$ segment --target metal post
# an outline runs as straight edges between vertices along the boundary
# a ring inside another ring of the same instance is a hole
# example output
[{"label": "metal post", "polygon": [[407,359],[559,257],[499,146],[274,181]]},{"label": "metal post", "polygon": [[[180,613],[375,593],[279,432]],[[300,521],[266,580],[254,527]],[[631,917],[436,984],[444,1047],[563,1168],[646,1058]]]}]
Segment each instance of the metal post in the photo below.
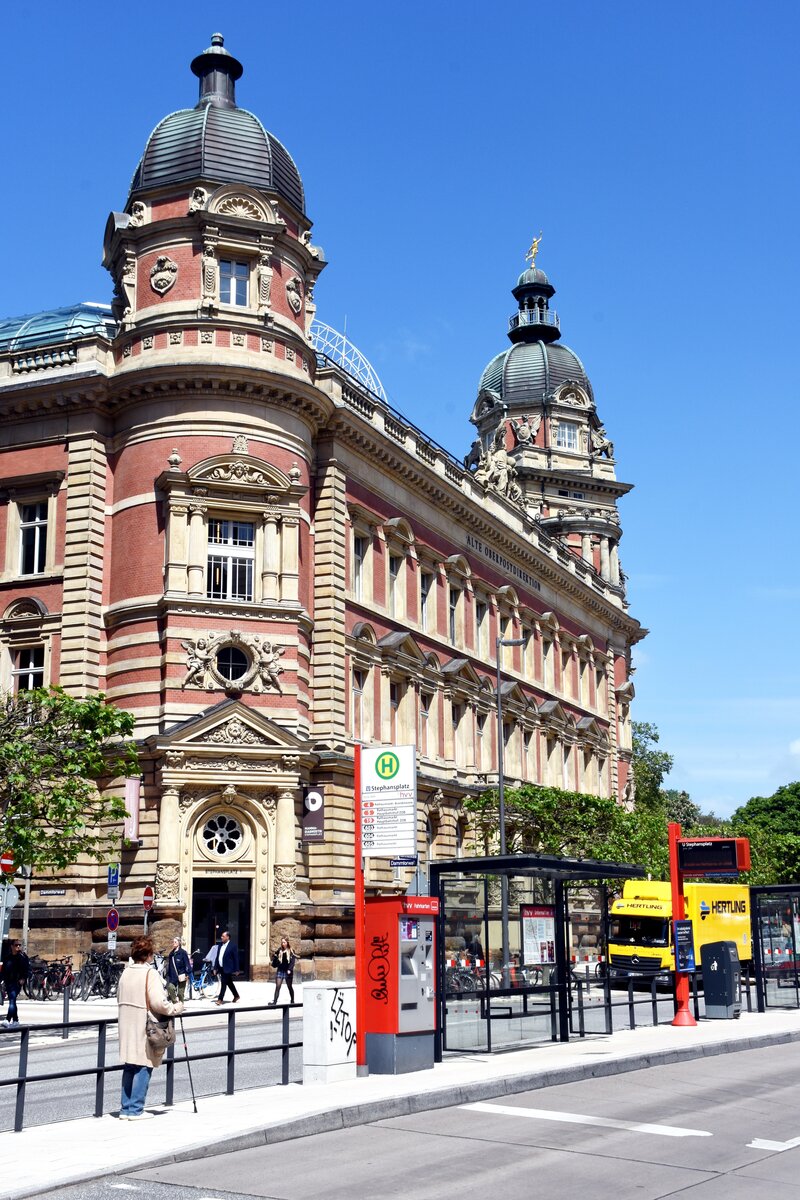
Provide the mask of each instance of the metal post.
[{"label": "metal post", "polygon": [[22,950],[27,954],[28,948],[29,924],[30,897],[32,882],[33,867],[28,865],[25,886],[25,892],[23,910]]},{"label": "metal post", "polygon": [[235,1088],[235,1012],[231,1009],[227,1015],[228,1019],[227,1038],[227,1069],[226,1094],[233,1095]]},{"label": "metal post", "polygon": [[174,1103],[174,1068],[175,1064],[174,1055],[174,1042],[167,1047],[166,1056],[165,1106],[172,1106]]},{"label": "metal post", "polygon": [[356,1077],[365,1077],[369,1075],[366,1053],[366,1015],[367,1011],[366,992],[365,899],[364,864],[362,839],[361,788],[361,746],[357,744],[354,749],[354,921],[355,947],[356,1005]]},{"label": "metal post", "polygon": [[290,1029],[289,1024],[290,1006],[283,1006],[282,1015],[282,1051],[281,1055],[282,1075],[281,1081],[282,1085],[289,1085],[289,1037]]},{"label": "metal post", "polygon": [[[498,808],[500,843],[500,855],[504,858],[507,853],[504,783],[504,734],[502,712],[501,677],[501,648],[505,646],[517,646],[524,645],[526,639],[504,639],[498,636],[495,640],[496,657],[497,750],[498,774]],[[502,977],[504,989],[509,987],[509,972],[508,885],[508,878],[504,870],[501,876],[501,911]]]},{"label": "metal post", "polygon": [[63,1009],[62,1018],[63,1022],[62,1029],[62,1040],[69,1038],[69,1009],[71,985],[63,987]]},{"label": "metal post", "polygon": [[95,1117],[102,1117],[104,1104],[104,1084],[107,1028],[107,1021],[99,1021],[96,1074]]},{"label": "metal post", "polygon": [[556,934],[555,949],[559,1015],[559,1041],[569,1042],[569,962],[566,951],[565,934],[565,914],[564,881],[559,879],[555,881]]},{"label": "metal post", "polygon": [[18,1132],[23,1129],[26,1084],[30,1030],[24,1027],[20,1032],[21,1034],[17,1084],[14,1131]]}]

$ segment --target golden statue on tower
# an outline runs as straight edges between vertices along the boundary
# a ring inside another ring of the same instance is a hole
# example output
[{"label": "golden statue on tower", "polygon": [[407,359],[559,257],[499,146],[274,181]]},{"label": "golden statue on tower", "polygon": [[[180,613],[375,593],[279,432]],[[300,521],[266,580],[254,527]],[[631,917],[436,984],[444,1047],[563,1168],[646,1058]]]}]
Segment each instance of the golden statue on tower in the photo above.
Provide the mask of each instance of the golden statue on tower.
[{"label": "golden statue on tower", "polygon": [[526,255],[526,260],[530,260],[531,265],[531,269],[535,269],[535,262],[541,240],[542,240],[542,234],[541,230],[539,236],[533,238],[530,248]]}]

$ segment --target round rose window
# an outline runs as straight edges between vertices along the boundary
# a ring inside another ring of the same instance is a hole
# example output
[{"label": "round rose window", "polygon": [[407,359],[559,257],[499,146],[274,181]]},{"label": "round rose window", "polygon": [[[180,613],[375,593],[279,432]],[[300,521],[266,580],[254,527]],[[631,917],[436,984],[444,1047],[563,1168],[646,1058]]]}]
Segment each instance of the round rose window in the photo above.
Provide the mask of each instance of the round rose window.
[{"label": "round rose window", "polygon": [[202,839],[207,849],[211,854],[221,857],[228,855],[239,849],[242,843],[243,833],[242,828],[236,820],[225,814],[219,814],[212,816],[206,823],[202,832]]}]

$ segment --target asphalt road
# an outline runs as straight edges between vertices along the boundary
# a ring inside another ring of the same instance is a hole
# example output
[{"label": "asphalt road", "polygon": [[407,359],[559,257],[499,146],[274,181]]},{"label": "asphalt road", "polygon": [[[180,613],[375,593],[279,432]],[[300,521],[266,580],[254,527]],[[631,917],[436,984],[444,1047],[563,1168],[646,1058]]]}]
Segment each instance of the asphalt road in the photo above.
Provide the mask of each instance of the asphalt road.
[{"label": "asphalt road", "polygon": [[[25,1126],[93,1115],[95,1100],[95,1078],[95,1074],[29,1084],[26,1091]],[[96,1038],[31,1045],[28,1073],[70,1072],[96,1066]],[[281,1076],[281,1055],[279,1051],[238,1055],[235,1066],[236,1088],[278,1083]],[[221,1017],[215,1028],[200,1029],[193,1020],[184,1020],[186,1039],[191,1055],[227,1050],[227,1024]],[[281,1044],[281,1021],[269,1020],[255,1024],[236,1021],[236,1048],[252,1048]],[[192,1078],[196,1096],[219,1094],[225,1090],[227,1065],[225,1058],[192,1063]],[[178,1041],[175,1048],[174,1090],[176,1102],[190,1099],[189,1077],[178,1027]],[[14,1121],[15,1087],[0,1087],[0,1130],[12,1130]],[[116,1112],[119,1102],[120,1076],[115,1072],[106,1075],[104,1112]],[[167,1071],[163,1068],[154,1072],[148,1095],[148,1104],[163,1104]],[[0,1081],[16,1077],[19,1053],[7,1048],[0,1055]],[[290,1082],[302,1080],[302,1049],[290,1051]],[[106,1062],[110,1067],[118,1063],[116,1034],[108,1040]],[[290,1020],[290,1041],[302,1041],[302,1016]]]},{"label": "asphalt road", "polygon": [[[371,1125],[135,1173],[47,1194],[60,1200],[118,1200],[124,1196],[154,1200],[308,1200],[385,1200],[389,1197],[435,1200],[456,1195],[462,1200],[558,1196],[558,1200],[763,1200],[800,1197],[800,1114],[797,1103],[800,1045],[793,1043],[603,1078],[380,1122]],[[156,1119],[142,1127],[156,1134]]]}]

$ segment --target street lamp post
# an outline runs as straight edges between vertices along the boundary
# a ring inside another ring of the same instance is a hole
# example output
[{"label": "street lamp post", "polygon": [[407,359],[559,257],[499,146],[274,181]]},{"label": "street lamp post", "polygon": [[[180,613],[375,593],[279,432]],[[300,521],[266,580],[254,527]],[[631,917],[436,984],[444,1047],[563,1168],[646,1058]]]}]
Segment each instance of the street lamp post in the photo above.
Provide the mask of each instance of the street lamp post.
[{"label": "street lamp post", "polygon": [[[495,641],[496,651],[497,684],[496,688],[497,722],[498,799],[499,803],[500,850],[501,857],[505,857],[507,853],[504,787],[504,735],[502,711],[501,676],[501,648],[505,646],[521,646],[525,644],[525,638],[507,639],[498,636]],[[501,875],[501,910],[502,972],[503,986],[508,988],[509,978],[508,882],[507,876],[504,871]]]}]

